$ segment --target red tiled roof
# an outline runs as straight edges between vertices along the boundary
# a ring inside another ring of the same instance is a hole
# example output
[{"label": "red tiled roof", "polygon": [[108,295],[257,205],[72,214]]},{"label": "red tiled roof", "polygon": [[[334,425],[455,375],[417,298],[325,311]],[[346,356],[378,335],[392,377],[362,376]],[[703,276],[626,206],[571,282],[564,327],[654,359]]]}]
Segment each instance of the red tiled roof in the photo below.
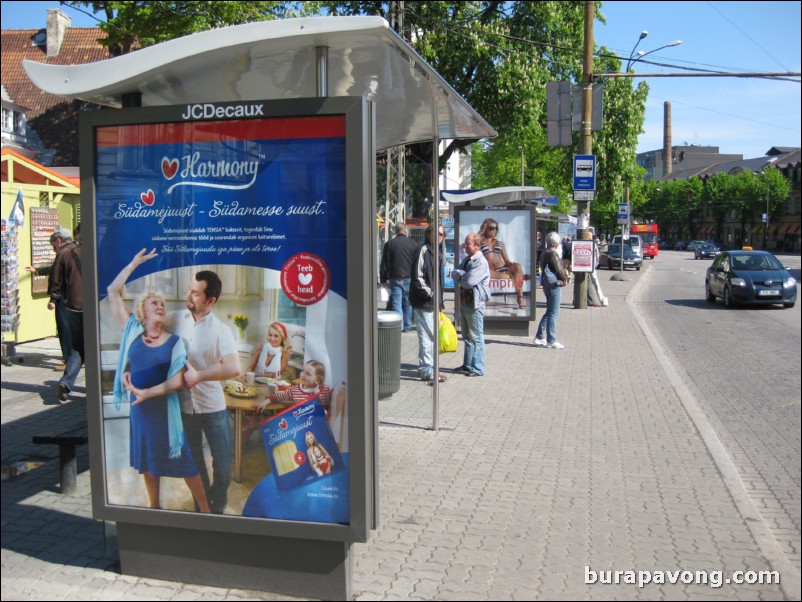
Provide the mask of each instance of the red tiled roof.
[{"label": "red tiled roof", "polygon": [[78,165],[78,115],[82,102],[43,92],[30,81],[22,66],[22,61],[27,60],[56,65],[84,64],[111,58],[108,50],[96,41],[106,35],[98,28],[66,28],[59,56],[47,58],[46,47],[34,45],[33,37],[46,29],[2,30],[2,84],[13,102],[28,109],[26,116],[28,124],[36,131],[46,148],[56,150],[54,166]]}]

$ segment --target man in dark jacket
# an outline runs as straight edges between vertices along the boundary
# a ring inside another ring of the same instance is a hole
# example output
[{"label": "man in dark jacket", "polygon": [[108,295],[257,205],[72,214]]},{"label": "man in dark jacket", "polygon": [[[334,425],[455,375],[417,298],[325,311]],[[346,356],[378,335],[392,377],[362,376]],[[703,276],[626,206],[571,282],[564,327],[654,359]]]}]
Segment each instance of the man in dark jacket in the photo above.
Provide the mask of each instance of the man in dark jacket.
[{"label": "man in dark jacket", "polygon": [[[419,343],[419,373],[421,380],[430,384],[434,382],[433,365],[434,342],[436,338],[433,325],[434,307],[434,260],[432,244],[433,225],[429,225],[425,232],[425,243],[416,253],[412,266],[412,274],[409,298],[414,314]],[[439,299],[442,310],[442,275],[439,279],[440,289]],[[438,237],[439,242],[443,240],[445,235],[444,230],[440,226]],[[438,382],[444,382],[447,378],[443,375],[439,375]],[[441,253],[440,259],[442,264],[444,259]]]},{"label": "man in dark jacket", "polygon": [[48,294],[52,304],[64,303],[71,340],[71,348],[67,357],[64,372],[58,384],[57,394],[59,401],[66,401],[84,362],[83,315],[83,295],[81,253],[81,247],[74,244],[69,231],[65,228],[58,228],[51,236],[50,241],[56,253],[49,281]]},{"label": "man in dark jacket", "polygon": [[413,259],[419,247],[415,242],[408,238],[406,225],[400,222],[396,227],[396,236],[387,242],[383,249],[380,268],[380,280],[382,284],[390,282],[390,299],[387,309],[402,314],[402,331],[406,332],[412,330],[412,308],[409,303],[409,294],[411,271]]}]

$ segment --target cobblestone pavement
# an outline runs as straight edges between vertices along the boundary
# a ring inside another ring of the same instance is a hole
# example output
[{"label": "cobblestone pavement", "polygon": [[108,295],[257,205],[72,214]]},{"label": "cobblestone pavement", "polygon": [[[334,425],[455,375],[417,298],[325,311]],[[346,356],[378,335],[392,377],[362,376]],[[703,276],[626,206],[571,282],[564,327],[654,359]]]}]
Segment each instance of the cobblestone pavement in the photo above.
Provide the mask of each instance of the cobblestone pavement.
[{"label": "cobblestone pavement", "polygon": [[[781,559],[766,557],[735,501],[727,479],[681,401],[677,383],[664,370],[627,299],[648,269],[619,282],[603,282],[611,307],[573,310],[567,293],[557,328],[564,350],[534,348],[527,338],[488,336],[486,377],[468,378],[447,372],[461,362],[461,353],[439,356],[448,380],[440,388],[438,430],[432,430],[431,388],[414,379],[416,334],[402,334],[402,387],[396,395],[379,401],[380,522],[367,544],[354,544],[353,596],[358,600],[506,600],[799,599],[799,574],[792,566],[779,583],[736,583],[742,570],[748,578],[789,565]],[[262,592],[208,587],[120,575],[112,538],[104,539],[103,524],[92,519],[87,451],[80,451],[77,495],[59,495],[57,452],[31,444],[31,434],[78,418],[86,408],[80,380],[75,399],[60,405],[53,401],[58,354],[55,339],[18,347],[23,362],[2,369],[2,465],[26,471],[2,481],[2,599],[7,600],[76,600],[289,599]]]}]

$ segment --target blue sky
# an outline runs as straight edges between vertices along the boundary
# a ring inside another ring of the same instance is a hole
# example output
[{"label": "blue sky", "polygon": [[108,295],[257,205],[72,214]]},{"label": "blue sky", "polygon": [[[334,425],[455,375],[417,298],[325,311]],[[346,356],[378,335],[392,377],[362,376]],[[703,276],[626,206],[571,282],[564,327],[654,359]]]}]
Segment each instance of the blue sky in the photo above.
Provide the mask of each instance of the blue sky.
[{"label": "blue sky", "polygon": [[[681,45],[658,51],[645,58],[673,65],[732,72],[799,72],[802,53],[800,46],[800,2],[716,2],[698,1],[632,2],[610,1],[601,5],[608,24],[595,23],[594,34],[597,45],[603,44],[620,55],[628,58],[642,30],[648,31],[648,36],[639,43],[638,50],[648,52],[678,39],[683,40]],[[743,154],[745,158],[760,157],[772,146],[802,146],[800,120],[801,109],[799,77],[796,82],[733,78],[651,78],[644,133],[639,139],[638,152],[662,148],[664,101],[671,101],[673,145],[692,144],[718,146],[723,153]],[[674,73],[680,70],[635,63],[634,70],[639,73]]]},{"label": "blue sky", "polygon": [[[683,44],[650,54],[646,59],[673,65],[733,72],[801,72],[800,1],[734,2],[674,1],[626,2],[603,1],[602,10],[608,24],[594,23],[595,42],[625,57],[629,56],[642,30],[649,34],[641,42],[637,50],[648,52],[680,38]],[[746,158],[762,156],[771,146],[802,146],[802,105],[799,82],[736,78],[649,78],[650,92],[647,104],[645,131],[639,138],[638,152],[662,149],[664,101],[671,101],[673,145],[692,144],[718,146],[722,153],[742,154]],[[4,29],[45,27],[47,8],[59,8],[71,16],[73,26],[93,26],[96,22],[90,17],[52,2],[10,2],[2,1],[2,21]],[[635,63],[637,73],[678,73],[679,69]]]}]

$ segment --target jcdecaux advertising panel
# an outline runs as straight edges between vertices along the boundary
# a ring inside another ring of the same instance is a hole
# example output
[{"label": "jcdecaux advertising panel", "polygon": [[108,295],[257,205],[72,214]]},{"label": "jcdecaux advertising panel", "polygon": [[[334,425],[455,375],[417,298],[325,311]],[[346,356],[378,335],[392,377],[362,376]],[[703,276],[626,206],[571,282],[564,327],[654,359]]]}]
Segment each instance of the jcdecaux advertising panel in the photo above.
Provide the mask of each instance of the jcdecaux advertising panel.
[{"label": "jcdecaux advertising panel", "polygon": [[90,327],[96,329],[99,427],[102,435],[103,508],[132,508],[343,525],[351,522],[350,378],[360,374],[349,368],[348,199],[347,136],[349,111],[287,111],[287,103],[251,102],[105,111],[87,119],[84,131],[91,131],[92,165],[81,179],[94,187],[93,206],[83,217],[93,228],[92,278],[97,311]]}]

